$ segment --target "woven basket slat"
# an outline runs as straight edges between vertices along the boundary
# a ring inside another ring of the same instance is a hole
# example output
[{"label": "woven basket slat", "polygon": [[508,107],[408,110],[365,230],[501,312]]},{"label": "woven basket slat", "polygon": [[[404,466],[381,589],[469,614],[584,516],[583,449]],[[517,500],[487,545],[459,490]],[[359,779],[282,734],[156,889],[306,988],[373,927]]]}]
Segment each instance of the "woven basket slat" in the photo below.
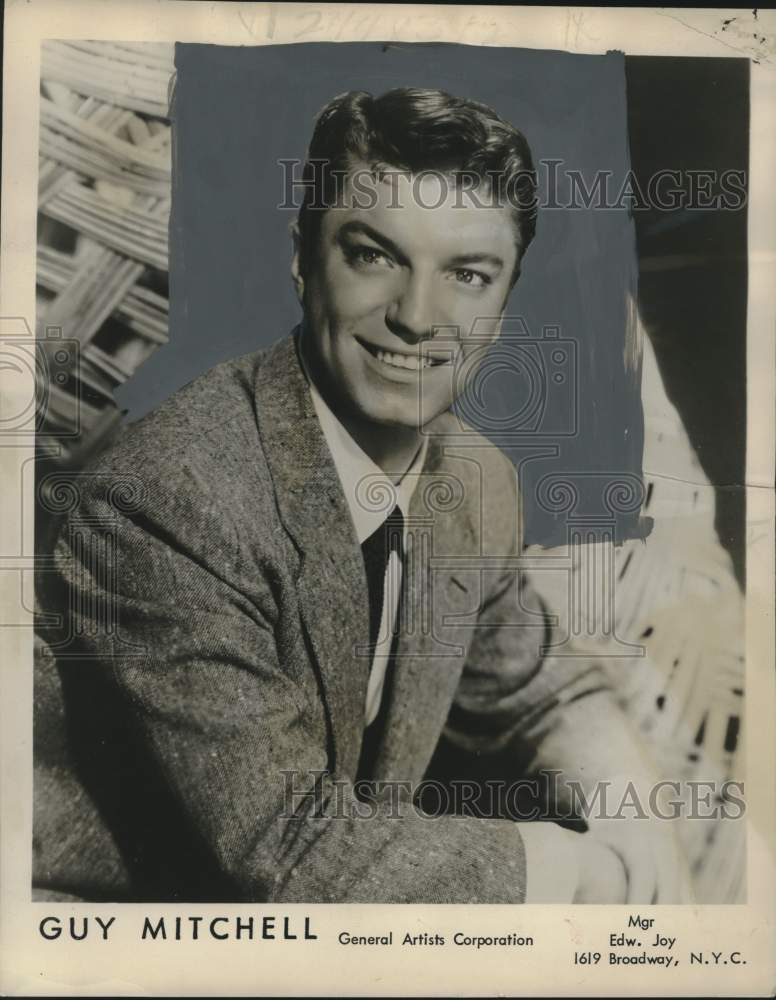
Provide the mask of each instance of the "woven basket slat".
[{"label": "woven basket slat", "polygon": [[[135,174],[170,185],[170,160],[164,154],[116,137],[105,128],[82,116],[59,106],[45,97],[41,97],[41,124],[54,134],[59,134],[83,147],[87,154],[93,154],[113,165],[115,170],[131,175]],[[130,112],[116,115],[117,122],[131,120]]]},{"label": "woven basket slat", "polygon": [[143,272],[143,265],[120,258],[103,268],[96,274],[90,288],[85,289],[79,307],[80,324],[79,328],[81,339],[87,343],[99,329],[107,318],[118,309],[119,304]]},{"label": "woven basket slat", "polygon": [[137,286],[131,293],[132,300],[137,300],[148,305],[149,307],[167,314],[168,306],[167,300],[162,296],[150,289],[142,286]]},{"label": "woven basket slat", "polygon": [[[97,163],[96,156],[92,153],[93,159],[84,159],[85,153],[72,141],[42,125],[41,130],[41,152],[51,154],[59,163],[46,158],[39,177],[39,206],[43,206],[61,187],[67,186],[68,180],[83,180],[91,174]],[[106,104],[91,97],[84,99],[74,94],[62,85],[56,85],[61,103],[64,99],[64,90],[71,94],[77,105],[74,113],[107,131],[115,131],[131,118],[136,117],[133,112]],[[134,176],[130,170],[127,174],[116,172],[114,163],[106,161],[95,175],[122,183],[128,178],[133,182],[133,186],[154,195],[166,194],[170,183],[161,184]],[[49,89],[48,81],[44,81],[44,89]],[[79,172],[75,173],[71,167],[77,168]],[[157,124],[164,129],[162,123]]]},{"label": "woven basket slat", "polygon": [[110,60],[97,58],[87,53],[79,52],[63,43],[45,42],[42,46],[42,76],[46,79],[65,84],[83,96],[93,96],[128,109],[166,119],[168,112],[167,90],[171,73],[159,68],[155,77],[147,77],[143,80],[135,80],[133,66],[128,64],[118,72]]},{"label": "woven basket slat", "polygon": [[172,63],[164,66],[147,64],[146,60],[137,54],[126,53],[125,58],[117,59],[112,56],[102,55],[96,51],[89,51],[79,42],[69,40],[65,41],[44,41],[42,45],[42,77],[57,78],[48,71],[52,66],[67,65],[75,72],[79,72],[81,82],[87,84],[107,81],[124,88],[119,99],[110,102],[122,107],[130,107],[132,97],[140,93],[158,98],[164,94],[174,69]]},{"label": "woven basket slat", "polygon": [[160,220],[153,214],[140,207],[118,206],[99,196],[92,190],[81,184],[74,184],[59,193],[63,202],[98,220],[104,219],[106,223],[113,222],[121,228],[139,244],[158,249],[161,240],[166,252],[167,242],[167,220]]},{"label": "woven basket slat", "polygon": [[[89,390],[89,398],[95,407],[104,406],[112,410],[116,406],[113,394],[116,384],[116,380],[107,374],[104,369],[94,364],[88,356],[89,346],[81,354],[79,368],[79,380],[83,387]],[[89,434],[96,433],[97,428],[89,424]],[[88,434],[86,436],[88,445]]]},{"label": "woven basket slat", "polygon": [[138,364],[125,364],[115,357],[108,354],[94,344],[88,344],[83,353],[98,369],[104,373],[117,384],[124,383],[133,373]]},{"label": "woven basket slat", "polygon": [[109,43],[92,41],[78,44],[85,44],[95,50],[105,51],[101,47],[109,44],[109,51],[115,54],[117,58],[128,60],[137,59],[145,66],[158,68],[170,74],[174,73],[174,62],[175,42],[134,42],[122,40]]},{"label": "woven basket slat", "polygon": [[[152,291],[137,286],[130,289],[123,300],[116,306],[116,316],[124,322],[129,329],[159,345],[168,343],[168,317],[166,300]],[[38,283],[42,287],[57,293],[62,292],[73,279],[75,269],[72,264],[70,255],[42,246],[38,249],[37,266]]]},{"label": "woven basket slat", "polygon": [[42,94],[48,98],[55,104],[73,112],[79,112],[79,106],[82,107],[86,102],[68,86],[53,80],[47,80],[45,79],[41,81],[41,88]]},{"label": "woven basket slat", "polygon": [[128,70],[132,73],[133,82],[147,77],[156,80],[163,76],[165,87],[170,75],[174,70],[174,43],[143,43],[133,46],[129,43],[120,43],[74,39],[69,39],[64,43],[68,52],[85,53],[99,66],[106,62],[111,69],[118,67]]},{"label": "woven basket slat", "polygon": [[162,195],[167,185],[163,182],[137,175],[131,167],[124,169],[118,166],[108,158],[86,150],[78,144],[42,125],[40,133],[40,153],[63,166],[77,171],[82,177],[87,175],[106,180],[115,184],[126,185],[142,194]]},{"label": "woven basket slat", "polygon": [[147,144],[152,137],[152,134],[146,122],[134,113],[129,119],[127,123],[127,128],[132,142],[137,146],[142,146]]},{"label": "woven basket slat", "polygon": [[102,78],[96,77],[84,82],[79,66],[72,66],[68,60],[62,60],[58,55],[47,60],[46,70],[47,78],[67,85],[83,96],[92,96],[115,104],[121,97],[125,106],[132,110],[160,117],[167,116],[167,98],[159,95],[155,86],[139,87],[133,92],[127,90],[121,77],[114,79],[108,76]]},{"label": "woven basket slat", "polygon": [[89,342],[104,322],[115,310],[142,273],[143,265],[126,259],[107,250],[100,249],[95,253],[90,255],[74,273],[62,292],[54,301],[44,317],[46,325],[77,330],[82,347]]},{"label": "woven basket slat", "polygon": [[45,214],[91,236],[108,247],[140,261],[166,271],[168,262],[167,221],[161,222],[155,215],[117,209],[89,190],[78,185],[73,185],[56,193],[41,209]]},{"label": "woven basket slat", "polygon": [[80,181],[79,175],[70,169],[62,166],[51,160],[45,159],[41,164],[39,179],[38,207],[41,212],[47,203],[58,194],[60,190],[72,183]]},{"label": "woven basket slat", "polygon": [[[72,262],[71,255],[48,246],[40,245],[37,254],[38,276],[42,284],[54,291],[61,290],[67,282],[71,280],[75,270]],[[167,299],[150,289],[140,286],[135,286],[128,294],[127,299],[135,303],[141,308],[146,308],[162,316],[167,316]]]}]

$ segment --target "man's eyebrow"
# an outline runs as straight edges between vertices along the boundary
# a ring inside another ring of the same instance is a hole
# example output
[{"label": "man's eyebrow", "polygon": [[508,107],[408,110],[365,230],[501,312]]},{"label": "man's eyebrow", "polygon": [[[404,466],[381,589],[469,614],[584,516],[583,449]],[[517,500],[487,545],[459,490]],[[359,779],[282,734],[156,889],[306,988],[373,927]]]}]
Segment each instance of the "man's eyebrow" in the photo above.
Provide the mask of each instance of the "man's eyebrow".
[{"label": "man's eyebrow", "polygon": [[336,235],[339,242],[344,236],[358,234],[366,236],[389,252],[401,263],[407,263],[407,257],[400,247],[389,238],[365,222],[357,220],[353,220],[343,224]]},{"label": "man's eyebrow", "polygon": [[504,262],[503,258],[495,254],[486,251],[478,252],[474,252],[457,255],[448,260],[448,266],[455,267],[464,267],[471,264],[488,264],[500,271],[504,266]]},{"label": "man's eyebrow", "polygon": [[[337,240],[350,235],[365,235],[393,255],[400,263],[405,264],[409,261],[407,256],[394,241],[364,221],[358,220],[352,220],[343,224],[337,234]],[[502,257],[487,251],[474,251],[453,256],[447,260],[446,266],[454,268],[467,266],[473,264],[488,264],[499,272],[504,269],[504,261]]]}]

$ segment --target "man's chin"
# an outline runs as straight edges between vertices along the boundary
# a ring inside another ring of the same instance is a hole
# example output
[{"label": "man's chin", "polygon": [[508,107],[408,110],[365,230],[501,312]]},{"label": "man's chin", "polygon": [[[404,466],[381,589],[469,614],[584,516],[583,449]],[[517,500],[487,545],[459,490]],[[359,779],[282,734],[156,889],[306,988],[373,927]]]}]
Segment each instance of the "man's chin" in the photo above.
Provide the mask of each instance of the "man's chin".
[{"label": "man's chin", "polygon": [[392,427],[398,430],[413,431],[420,432],[421,426],[417,413],[411,417],[406,413],[402,415],[377,411],[367,413],[361,412],[361,419],[365,422],[371,423],[377,426],[386,428]]},{"label": "man's chin", "polygon": [[410,415],[406,410],[402,413],[374,411],[368,414],[362,412],[361,419],[384,428],[393,428],[398,432],[411,432],[420,433],[427,426],[448,410],[450,406],[422,412],[422,419],[420,412],[416,411]]},{"label": "man's chin", "polygon": [[411,432],[420,433],[425,426],[450,409],[452,402],[446,393],[438,394],[439,398],[432,398],[428,395],[423,397],[417,392],[392,392],[381,387],[371,392],[365,392],[362,384],[355,393],[343,391],[340,398],[350,398],[347,407],[349,418],[361,424],[371,424],[384,428],[394,428],[398,432]]}]

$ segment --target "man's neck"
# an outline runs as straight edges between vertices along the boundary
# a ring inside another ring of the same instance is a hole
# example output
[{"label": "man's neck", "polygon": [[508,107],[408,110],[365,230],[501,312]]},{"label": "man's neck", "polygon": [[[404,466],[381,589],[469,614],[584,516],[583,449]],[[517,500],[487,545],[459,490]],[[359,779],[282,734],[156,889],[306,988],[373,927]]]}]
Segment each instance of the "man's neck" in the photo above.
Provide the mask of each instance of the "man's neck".
[{"label": "man's neck", "polygon": [[365,453],[394,483],[398,483],[411,466],[423,442],[423,436],[418,428],[379,424],[365,419],[343,408],[340,400],[336,399],[323,381],[315,378],[313,374],[314,366],[310,364],[304,350],[304,337],[299,345],[308,378],[313,381],[318,392],[334,415],[357,444]]},{"label": "man's neck", "polygon": [[412,464],[422,444],[422,435],[417,429],[404,427],[376,424],[345,413],[341,413],[326,399],[327,403],[353,439],[372,461],[390,477],[394,483],[398,483]]}]

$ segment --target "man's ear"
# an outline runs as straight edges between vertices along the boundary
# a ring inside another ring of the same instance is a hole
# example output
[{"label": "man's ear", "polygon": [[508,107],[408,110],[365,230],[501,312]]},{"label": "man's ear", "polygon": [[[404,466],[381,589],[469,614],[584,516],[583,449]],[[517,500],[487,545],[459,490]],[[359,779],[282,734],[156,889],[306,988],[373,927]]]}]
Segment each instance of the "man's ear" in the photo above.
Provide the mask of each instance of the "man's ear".
[{"label": "man's ear", "polygon": [[304,280],[301,273],[300,263],[301,255],[301,234],[299,228],[298,221],[294,220],[290,226],[290,233],[292,238],[293,250],[291,265],[291,274],[296,293],[301,304],[303,302],[304,288]]}]

